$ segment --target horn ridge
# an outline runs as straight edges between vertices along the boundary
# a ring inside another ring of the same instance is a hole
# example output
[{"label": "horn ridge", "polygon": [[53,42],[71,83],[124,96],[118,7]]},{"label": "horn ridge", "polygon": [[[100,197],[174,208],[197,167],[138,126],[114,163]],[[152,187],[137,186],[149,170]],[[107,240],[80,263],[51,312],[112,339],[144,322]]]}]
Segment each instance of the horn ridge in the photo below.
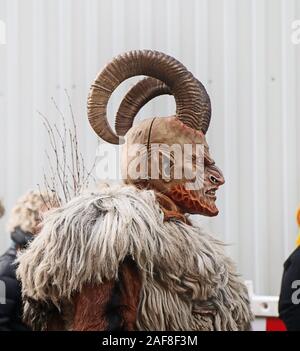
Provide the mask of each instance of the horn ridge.
[{"label": "horn ridge", "polygon": [[[109,142],[116,144],[120,143],[119,137],[111,128],[108,123],[106,110],[109,98],[118,85],[125,80],[131,77],[139,75],[145,75],[161,81],[168,87],[174,96],[177,108],[176,112],[177,116],[182,122],[195,129],[200,130],[206,133],[210,120],[210,99],[203,85],[177,60],[161,52],[148,50],[141,50],[137,51],[131,51],[118,56],[100,72],[91,88],[88,100],[88,116],[91,126],[100,137]],[[124,133],[125,128],[120,126],[120,132]]]}]

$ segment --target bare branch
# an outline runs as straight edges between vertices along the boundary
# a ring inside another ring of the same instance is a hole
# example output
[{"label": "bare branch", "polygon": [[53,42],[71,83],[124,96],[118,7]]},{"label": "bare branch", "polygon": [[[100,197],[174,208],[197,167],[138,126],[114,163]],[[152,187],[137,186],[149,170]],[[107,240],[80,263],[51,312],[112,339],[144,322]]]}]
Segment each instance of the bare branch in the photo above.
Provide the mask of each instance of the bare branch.
[{"label": "bare branch", "polygon": [[[56,123],[50,123],[48,118],[42,113],[38,111],[38,114],[41,116],[43,125],[48,135],[50,143],[50,150],[45,151],[46,158],[49,170],[48,175],[44,170],[44,186],[48,197],[53,199],[54,192],[58,204],[61,205],[69,201],[74,197],[78,195],[89,186],[90,181],[95,179],[92,174],[95,167],[95,161],[89,172],[85,165],[84,159],[80,150],[74,111],[73,110],[70,97],[65,89],[69,108],[70,116],[70,124],[62,111],[58,106],[54,98],[51,99],[62,123],[62,128]],[[45,204],[48,208],[53,206],[54,204],[48,202],[44,199]],[[40,186],[38,183],[40,193],[42,194]]]}]

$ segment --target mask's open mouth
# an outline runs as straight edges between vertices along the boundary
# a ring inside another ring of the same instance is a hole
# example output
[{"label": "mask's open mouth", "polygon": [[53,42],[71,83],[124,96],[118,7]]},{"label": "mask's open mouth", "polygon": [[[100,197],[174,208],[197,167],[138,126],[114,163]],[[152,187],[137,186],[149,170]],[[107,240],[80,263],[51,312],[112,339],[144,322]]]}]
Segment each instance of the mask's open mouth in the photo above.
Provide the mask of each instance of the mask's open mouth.
[{"label": "mask's open mouth", "polygon": [[205,192],[204,190],[200,191],[187,190],[182,184],[179,184],[173,187],[172,187],[171,191],[167,194],[175,203],[178,207],[182,209],[182,212],[193,214],[200,214],[212,217],[217,215],[219,211],[218,210],[215,204],[216,198],[215,194],[219,187],[214,187],[208,188]]},{"label": "mask's open mouth", "polygon": [[214,199],[216,199],[216,191],[219,189],[217,188],[212,188],[208,189],[205,193],[205,195]]}]

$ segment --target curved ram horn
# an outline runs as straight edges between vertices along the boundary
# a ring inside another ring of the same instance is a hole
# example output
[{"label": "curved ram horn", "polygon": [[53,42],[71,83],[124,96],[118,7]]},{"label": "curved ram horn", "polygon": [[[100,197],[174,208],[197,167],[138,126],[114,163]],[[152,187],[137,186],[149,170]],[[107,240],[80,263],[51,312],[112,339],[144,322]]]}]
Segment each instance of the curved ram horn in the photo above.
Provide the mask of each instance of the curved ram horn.
[{"label": "curved ram horn", "polygon": [[172,95],[170,88],[161,81],[154,78],[148,77],[143,79],[133,86],[122,101],[116,116],[115,129],[118,135],[124,136],[127,132],[132,126],[135,118],[138,113],[148,102],[156,97],[163,95]]},{"label": "curved ram horn", "polygon": [[203,85],[178,61],[170,56],[160,52],[148,50],[142,50],[140,51],[132,51],[119,56],[106,66],[103,71],[99,73],[91,88],[88,100],[88,116],[91,126],[100,137],[109,142],[115,144],[122,142],[115,132],[111,128],[108,123],[107,116],[107,105],[110,97],[119,84],[128,78],[139,75],[144,75],[155,78],[165,83],[173,93],[176,103],[177,108],[176,112],[177,118],[188,126],[197,130],[202,130],[205,134],[210,123],[211,111],[210,99]]}]

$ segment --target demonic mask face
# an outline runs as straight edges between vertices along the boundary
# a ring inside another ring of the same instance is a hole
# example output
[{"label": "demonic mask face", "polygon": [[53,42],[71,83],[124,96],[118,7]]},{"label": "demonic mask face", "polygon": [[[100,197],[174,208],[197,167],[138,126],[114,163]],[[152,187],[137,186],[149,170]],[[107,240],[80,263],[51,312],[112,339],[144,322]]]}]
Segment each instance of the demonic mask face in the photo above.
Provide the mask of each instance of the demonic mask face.
[{"label": "demonic mask face", "polygon": [[126,183],[133,184],[141,188],[148,188],[156,190],[172,199],[183,213],[200,214],[208,216],[215,216],[219,213],[216,204],[216,191],[224,182],[223,176],[210,155],[209,150],[204,134],[185,125],[175,117],[169,117],[146,120],[130,129],[125,138],[126,142],[123,147],[122,160],[122,173]]},{"label": "demonic mask face", "polygon": [[[129,52],[117,57],[100,72],[92,85],[88,101],[88,117],[91,125],[97,134],[103,139],[114,144],[123,144],[125,135],[125,143],[122,156],[122,175],[126,182],[142,188],[155,190],[173,201],[182,213],[201,214],[213,217],[219,213],[215,203],[217,190],[225,182],[222,173],[215,165],[210,155],[205,136],[210,123],[211,113],[210,99],[203,85],[177,60],[160,52],[147,50]],[[141,108],[152,99],[163,94],[173,95],[176,102],[176,116],[145,120],[137,125],[133,125],[134,119]],[[120,83],[129,78],[138,75],[144,75],[148,77],[138,82],[125,96],[116,115],[115,133],[110,126],[107,117],[107,106],[110,96]]]},{"label": "demonic mask face", "polygon": [[196,190],[189,190],[184,182],[181,184],[177,184],[171,187],[171,189],[166,193],[176,204],[184,213],[197,214],[208,216],[214,216],[218,215],[219,211],[215,203],[217,198],[216,193],[220,186],[224,184],[225,180],[220,170],[215,166],[215,162],[210,158],[208,150],[204,154],[204,169],[203,186]]}]

